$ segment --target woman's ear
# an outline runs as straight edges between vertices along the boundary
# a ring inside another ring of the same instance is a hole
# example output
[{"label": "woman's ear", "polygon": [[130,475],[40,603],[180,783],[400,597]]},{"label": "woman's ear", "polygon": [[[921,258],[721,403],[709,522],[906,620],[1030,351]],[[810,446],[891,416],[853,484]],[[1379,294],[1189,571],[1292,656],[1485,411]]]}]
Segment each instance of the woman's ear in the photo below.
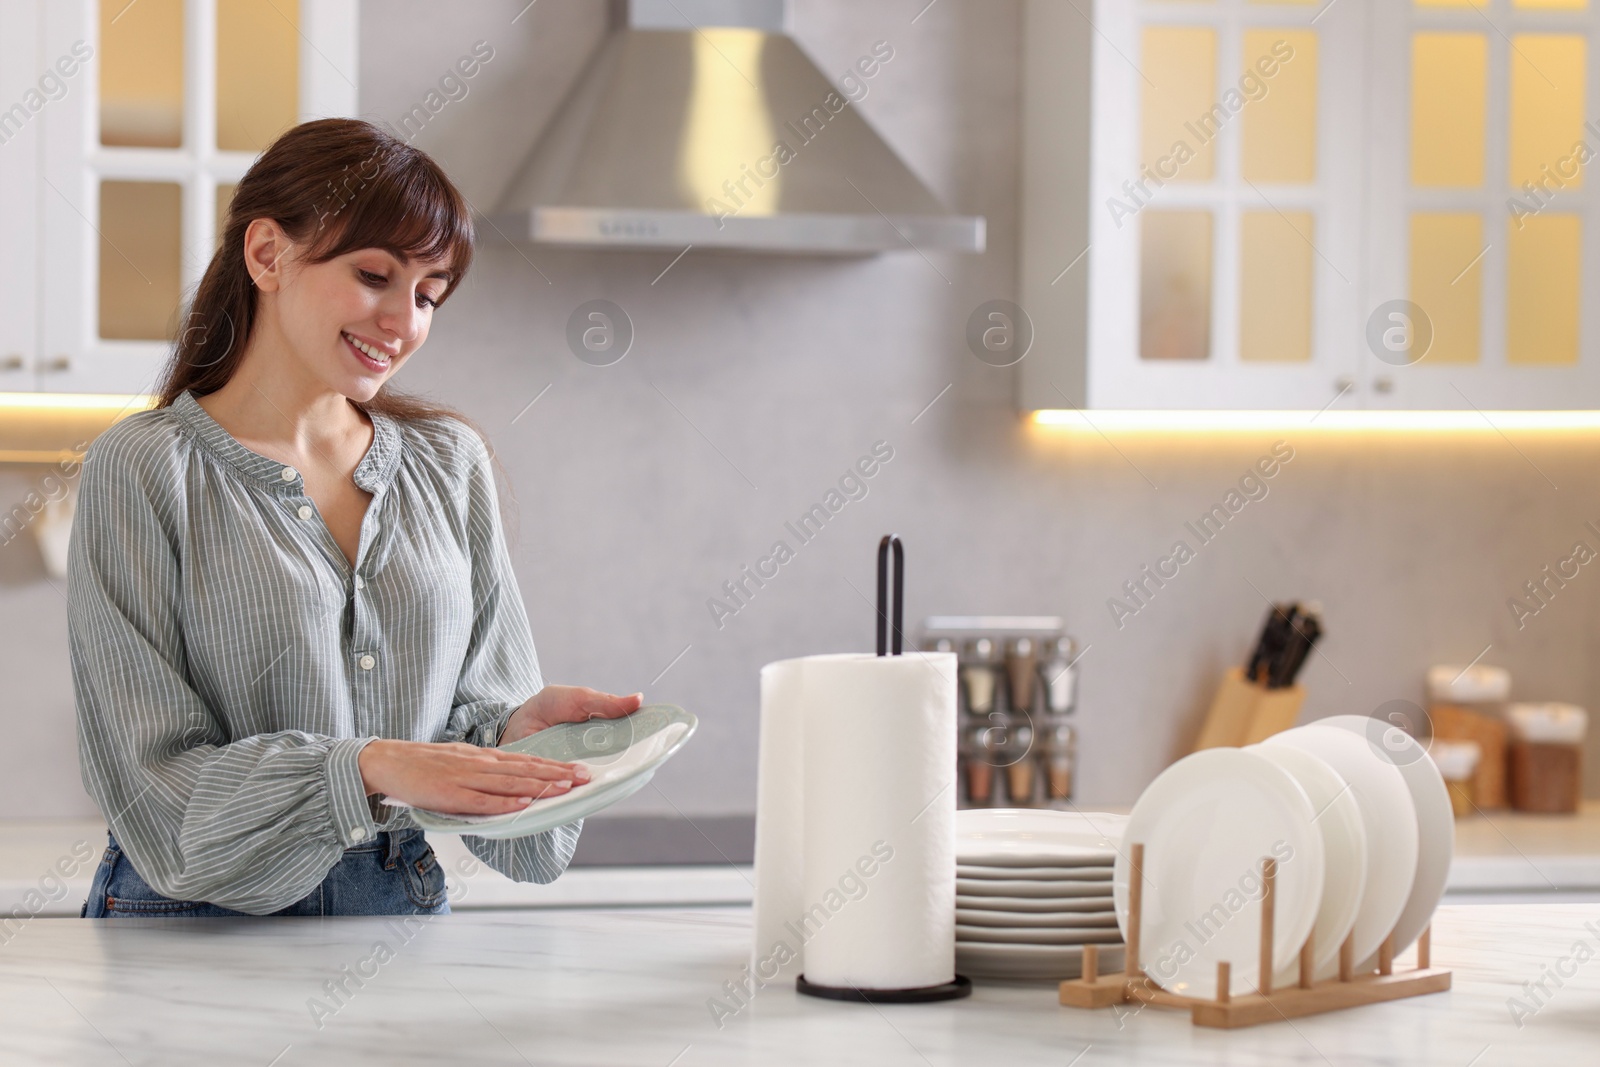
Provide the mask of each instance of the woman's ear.
[{"label": "woman's ear", "polygon": [[278,291],[283,283],[283,260],[293,245],[275,219],[257,218],[248,225],[244,239],[244,254],[247,268],[257,289],[266,292]]}]

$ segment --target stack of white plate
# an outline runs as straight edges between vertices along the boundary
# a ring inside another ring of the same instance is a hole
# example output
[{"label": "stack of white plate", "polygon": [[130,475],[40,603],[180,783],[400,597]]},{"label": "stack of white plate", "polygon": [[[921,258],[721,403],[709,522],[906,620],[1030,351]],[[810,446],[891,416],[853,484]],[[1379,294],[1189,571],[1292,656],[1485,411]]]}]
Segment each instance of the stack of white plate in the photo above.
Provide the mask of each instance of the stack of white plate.
[{"label": "stack of white plate", "polygon": [[1392,934],[1396,954],[1405,951],[1425,929],[1442,895],[1453,851],[1454,824],[1447,791],[1431,757],[1417,741],[1390,723],[1359,716],[1337,716],[1279,734],[1247,748],[1213,748],[1196,753],[1167,768],[1142,794],[1129,817],[1115,864],[1114,893],[1120,929],[1128,930],[1133,846],[1143,844],[1140,965],[1147,975],[1170,992],[1207,997],[1215,996],[1219,961],[1231,964],[1231,993],[1246,994],[1259,987],[1263,858],[1276,862],[1272,963],[1274,985],[1294,983],[1300,950],[1310,937],[1316,979],[1336,976],[1340,946],[1349,939],[1357,973],[1376,968],[1381,944]]},{"label": "stack of white plate", "polygon": [[1032,809],[974,809],[957,811],[956,963],[958,972],[971,976],[1029,979],[1061,979],[1079,976],[1084,944],[1101,945],[1102,967],[1109,971],[1122,967],[1122,935],[1118,927],[1112,888],[1113,865],[1128,816]]}]

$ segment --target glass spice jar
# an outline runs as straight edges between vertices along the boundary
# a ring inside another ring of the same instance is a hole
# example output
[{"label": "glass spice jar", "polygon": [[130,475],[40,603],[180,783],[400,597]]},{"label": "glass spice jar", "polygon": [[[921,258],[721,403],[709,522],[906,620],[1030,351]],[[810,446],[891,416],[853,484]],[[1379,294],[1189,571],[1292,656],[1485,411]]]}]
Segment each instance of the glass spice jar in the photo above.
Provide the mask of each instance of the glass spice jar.
[{"label": "glass spice jar", "polygon": [[1045,769],[1045,786],[1046,798],[1050,800],[1064,800],[1072,798],[1074,786],[1076,735],[1075,728],[1063,717],[1052,716],[1042,728],[1041,759]]}]

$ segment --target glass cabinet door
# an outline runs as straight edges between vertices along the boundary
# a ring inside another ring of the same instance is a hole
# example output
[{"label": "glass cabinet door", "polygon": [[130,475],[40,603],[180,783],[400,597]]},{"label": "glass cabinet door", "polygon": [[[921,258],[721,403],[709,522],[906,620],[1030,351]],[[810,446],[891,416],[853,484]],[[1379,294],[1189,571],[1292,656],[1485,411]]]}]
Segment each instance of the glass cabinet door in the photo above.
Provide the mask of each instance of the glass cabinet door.
[{"label": "glass cabinet door", "polygon": [[[1600,408],[1600,315],[1585,297],[1600,270],[1600,174],[1600,97],[1593,54],[1600,35],[1599,0],[1096,0],[1093,22],[1054,17],[1050,0],[1029,0],[1028,24],[1047,28],[1055,51],[1090,51],[1090,74],[1078,80],[1049,73],[1052,48],[1025,41],[1023,293],[1037,308],[1039,360],[1018,374],[1024,408],[1210,409],[1545,410]],[[1070,118],[1089,99],[1090,129]]]},{"label": "glass cabinet door", "polygon": [[1360,159],[1343,147],[1360,132],[1363,4],[1327,5],[1304,0],[1121,0],[1096,6],[1104,46],[1096,50],[1096,117],[1092,154],[1089,406],[1107,408],[1201,408],[1320,407],[1349,390],[1360,280]]},{"label": "glass cabinet door", "polygon": [[1600,265],[1594,206],[1598,181],[1589,166],[1600,154],[1591,46],[1600,22],[1593,0],[1396,0],[1376,6],[1373,31],[1374,101],[1369,172],[1373,236],[1367,302],[1371,308],[1407,301],[1426,344],[1406,353],[1367,348],[1361,377],[1391,381],[1381,405],[1396,408],[1558,409],[1600,406],[1600,335],[1581,295]]},{"label": "glass cabinet door", "polygon": [[355,114],[355,0],[68,0],[43,4],[42,46],[48,54],[90,51],[68,95],[45,112],[40,201],[44,252],[40,389],[52,391],[125,393],[151,391],[182,327],[181,312],[216,248],[218,223],[232,189],[258,153],[286,128],[309,117]]}]

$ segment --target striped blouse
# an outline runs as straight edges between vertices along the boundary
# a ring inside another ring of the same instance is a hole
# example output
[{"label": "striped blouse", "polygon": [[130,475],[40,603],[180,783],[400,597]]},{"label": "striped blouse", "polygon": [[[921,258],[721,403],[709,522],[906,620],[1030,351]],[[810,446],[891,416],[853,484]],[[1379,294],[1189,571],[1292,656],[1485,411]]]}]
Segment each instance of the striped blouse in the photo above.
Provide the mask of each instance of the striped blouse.
[{"label": "striped blouse", "polygon": [[[367,799],[356,758],[375,737],[494,745],[512,711],[543,686],[527,616],[505,542],[487,449],[474,430],[455,419],[399,420],[373,412],[374,440],[352,477],[371,496],[352,569],[295,470],[242,446],[186,391],[171,406],[131,414],[96,438],[85,455],[69,552],[69,639],[84,784],[141,876],[163,895],[264,915],[310,894],[347,849],[384,830],[416,825],[405,812]],[[477,857],[517,881],[549,882],[565,870],[581,830],[581,821],[510,842],[464,838]]]}]

